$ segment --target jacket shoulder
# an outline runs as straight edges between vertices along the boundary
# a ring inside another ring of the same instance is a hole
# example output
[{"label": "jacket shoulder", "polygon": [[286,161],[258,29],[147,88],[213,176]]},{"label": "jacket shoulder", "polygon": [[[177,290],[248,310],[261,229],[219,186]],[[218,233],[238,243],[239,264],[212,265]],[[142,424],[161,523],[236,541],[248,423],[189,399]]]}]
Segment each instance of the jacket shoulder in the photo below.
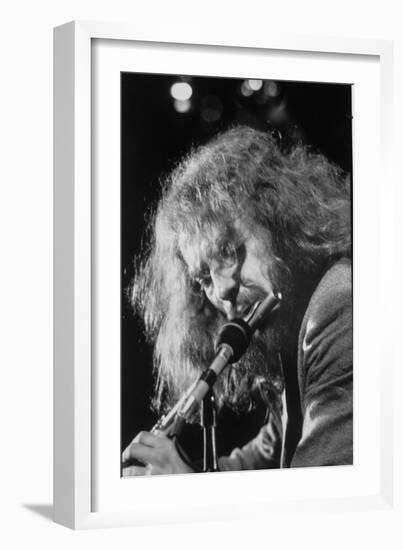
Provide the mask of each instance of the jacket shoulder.
[{"label": "jacket shoulder", "polygon": [[347,306],[351,307],[352,303],[352,273],[351,262],[347,260],[340,260],[329,269],[324,275],[320,281],[312,296],[305,314],[302,326],[313,316],[318,320],[323,320],[336,313]]},{"label": "jacket shoulder", "polygon": [[346,259],[338,262],[331,267],[321,279],[310,300],[302,322],[299,335],[298,356],[298,372],[301,396],[303,402],[305,393],[313,380],[320,374],[334,371],[341,365],[352,364],[352,275],[351,262]]}]

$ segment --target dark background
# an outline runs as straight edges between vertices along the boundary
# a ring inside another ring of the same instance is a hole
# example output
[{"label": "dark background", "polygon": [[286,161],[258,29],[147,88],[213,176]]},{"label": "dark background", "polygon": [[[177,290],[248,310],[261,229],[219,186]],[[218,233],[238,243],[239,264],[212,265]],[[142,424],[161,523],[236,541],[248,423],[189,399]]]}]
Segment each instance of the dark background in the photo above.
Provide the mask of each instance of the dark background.
[{"label": "dark background", "polygon": [[[323,153],[351,174],[352,160],[351,85],[273,81],[263,81],[260,89],[255,91],[242,79],[121,73],[121,209],[122,217],[121,240],[122,273],[121,378],[121,435],[122,451],[140,430],[152,428],[157,418],[150,408],[150,399],[153,391],[152,350],[144,342],[141,321],[133,315],[128,296],[133,274],[134,259],[144,241],[145,216],[159,196],[159,183],[170,171],[190,146],[204,143],[218,132],[236,124],[247,124],[258,129],[274,131],[286,143],[300,141]],[[226,409],[220,413],[217,431],[218,455],[227,454],[233,446],[245,443],[256,433],[264,421],[265,407],[258,403],[254,411],[239,416]],[[192,458],[199,457],[201,450],[200,430],[196,427],[187,430],[184,435],[184,446]],[[193,91],[189,104],[176,105],[170,90],[174,82],[188,82]]]}]

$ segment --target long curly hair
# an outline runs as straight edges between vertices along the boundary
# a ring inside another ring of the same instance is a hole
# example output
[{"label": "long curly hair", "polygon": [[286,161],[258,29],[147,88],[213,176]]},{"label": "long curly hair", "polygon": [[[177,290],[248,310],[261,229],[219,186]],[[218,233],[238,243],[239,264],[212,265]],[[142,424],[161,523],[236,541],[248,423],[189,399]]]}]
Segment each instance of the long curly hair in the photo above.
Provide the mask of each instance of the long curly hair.
[{"label": "long curly hair", "polygon": [[[154,346],[154,366],[157,379],[154,405],[160,409],[163,404],[170,405],[188,386],[200,370],[205,368],[212,359],[214,334],[223,320],[207,301],[202,290],[190,277],[180,251],[179,240],[201,236],[206,239],[217,239],[217,233],[225,246],[237,246],[236,223],[242,222],[252,231],[257,228],[264,234],[276,261],[278,277],[285,287],[304,280],[326,269],[339,258],[351,255],[351,207],[349,178],[321,154],[313,152],[301,144],[285,149],[272,135],[242,125],[221,133],[205,145],[191,151],[163,183],[159,203],[149,223],[149,246],[138,259],[133,288],[133,301],[136,311],[143,317],[146,336]],[[220,378],[216,390],[222,401],[238,403],[249,400],[252,386],[266,375],[243,367],[241,361],[238,369],[230,369],[228,376]],[[258,338],[248,355],[249,364],[268,361],[264,343]]]}]

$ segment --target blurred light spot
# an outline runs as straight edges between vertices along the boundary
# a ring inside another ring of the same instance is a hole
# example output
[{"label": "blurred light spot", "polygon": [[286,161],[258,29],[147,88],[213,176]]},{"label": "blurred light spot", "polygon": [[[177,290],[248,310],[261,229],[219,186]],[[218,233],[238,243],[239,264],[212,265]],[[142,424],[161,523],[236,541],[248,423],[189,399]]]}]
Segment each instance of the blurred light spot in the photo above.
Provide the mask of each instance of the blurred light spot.
[{"label": "blurred light spot", "polygon": [[279,95],[280,89],[279,85],[274,81],[269,81],[265,82],[264,88],[264,92],[267,96],[271,97],[275,97]]},{"label": "blurred light spot", "polygon": [[252,95],[253,94],[253,90],[250,87],[248,81],[244,81],[242,84],[241,88],[241,92],[243,96],[247,97]]},{"label": "blurred light spot", "polygon": [[223,112],[223,107],[222,103],[218,97],[214,96],[207,96],[202,100],[201,109],[201,116],[204,121],[209,123],[213,123],[218,121],[221,117]]},{"label": "blurred light spot", "polygon": [[289,117],[288,116],[286,102],[282,101],[279,105],[269,106],[266,113],[266,121],[271,123],[275,125],[280,125],[286,123]]},{"label": "blurred light spot", "polygon": [[205,121],[210,123],[218,121],[220,118],[220,112],[212,108],[205,108],[204,110],[203,108],[201,115],[203,119]]},{"label": "blurred light spot", "polygon": [[188,99],[184,100],[180,100],[176,99],[174,102],[174,106],[175,110],[179,113],[185,113],[189,111],[191,107],[191,103]]},{"label": "blurred light spot", "polygon": [[263,84],[263,82],[262,80],[254,79],[250,79],[247,81],[249,88],[253,91],[258,91],[262,88]]},{"label": "blurred light spot", "polygon": [[181,101],[185,101],[190,99],[192,95],[193,91],[191,86],[189,83],[185,82],[175,82],[171,87],[170,92],[172,97],[176,100]]}]

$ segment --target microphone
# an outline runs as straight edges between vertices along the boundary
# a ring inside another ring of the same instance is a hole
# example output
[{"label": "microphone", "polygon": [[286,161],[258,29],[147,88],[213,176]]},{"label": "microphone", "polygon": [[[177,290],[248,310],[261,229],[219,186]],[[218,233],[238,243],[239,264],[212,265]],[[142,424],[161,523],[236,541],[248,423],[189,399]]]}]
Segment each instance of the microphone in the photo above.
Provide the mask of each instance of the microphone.
[{"label": "microphone", "polygon": [[278,309],[282,298],[281,293],[277,292],[272,292],[263,301],[257,302],[249,314],[246,319],[235,319],[223,325],[218,334],[215,345],[216,355],[209,368],[203,372],[177,413],[177,419],[180,422],[189,420],[208,392],[212,387],[223,370],[230,363],[237,362],[244,353],[249,345],[254,332],[267,318],[271,313]]}]

